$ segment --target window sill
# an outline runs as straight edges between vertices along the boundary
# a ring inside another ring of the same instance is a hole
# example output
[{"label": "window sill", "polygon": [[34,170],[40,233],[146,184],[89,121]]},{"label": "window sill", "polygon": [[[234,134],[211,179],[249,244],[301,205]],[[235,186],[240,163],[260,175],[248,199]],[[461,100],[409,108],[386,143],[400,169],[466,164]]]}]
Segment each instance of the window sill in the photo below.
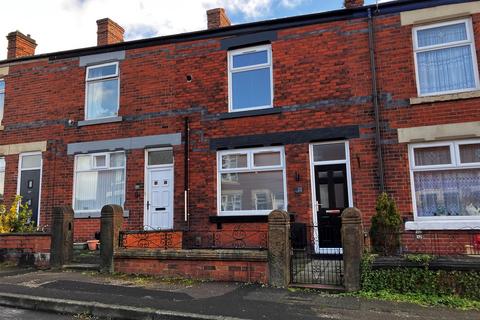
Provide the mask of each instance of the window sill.
[{"label": "window sill", "polygon": [[223,120],[233,119],[240,118],[249,117],[260,116],[264,115],[279,114],[283,111],[279,108],[265,108],[267,109],[263,109],[244,111],[239,111],[220,114],[220,119]]},{"label": "window sill", "polygon": [[3,131],[4,130],[4,126],[0,125],[0,131]]},{"label": "window sill", "polygon": [[79,127],[91,125],[103,124],[110,123],[120,122],[124,119],[120,116],[116,116],[118,117],[112,117],[100,119],[96,119],[79,121],[77,125]]},{"label": "window sill", "polygon": [[411,221],[405,223],[405,229],[410,231],[435,230],[476,230],[476,229],[480,230],[480,220],[441,220],[437,221]]},{"label": "window sill", "polygon": [[413,105],[426,103],[439,102],[456,100],[465,99],[476,98],[480,97],[480,90],[474,90],[476,91],[471,91],[459,93],[439,95],[432,96],[420,97],[410,98],[410,104]]},{"label": "window sill", "polygon": [[[88,219],[99,218],[101,217],[101,213],[100,211],[98,212],[75,212],[74,214],[74,218],[77,219]],[[129,210],[124,210],[123,218],[128,218],[129,216]]]}]

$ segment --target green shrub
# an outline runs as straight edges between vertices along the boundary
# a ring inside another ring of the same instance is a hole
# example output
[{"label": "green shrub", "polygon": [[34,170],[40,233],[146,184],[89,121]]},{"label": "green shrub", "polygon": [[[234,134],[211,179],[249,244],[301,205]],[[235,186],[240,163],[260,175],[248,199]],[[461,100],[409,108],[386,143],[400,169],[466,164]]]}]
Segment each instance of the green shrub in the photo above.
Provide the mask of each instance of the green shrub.
[{"label": "green shrub", "polygon": [[398,253],[400,246],[400,234],[399,234],[402,223],[400,215],[394,199],[390,197],[385,193],[381,193],[377,200],[376,207],[376,213],[372,218],[370,231],[370,235],[374,252],[380,253],[386,255],[392,255]]},{"label": "green shrub", "polygon": [[21,202],[22,196],[17,195],[12,203],[8,209],[4,204],[0,204],[0,233],[16,233],[33,232],[36,230],[34,221],[31,220],[32,216],[32,212],[29,208],[27,204],[22,204]]},{"label": "green shrub", "polygon": [[372,269],[372,263],[375,257],[372,255],[366,255],[362,262],[362,272],[361,276],[362,286],[362,291],[372,293],[384,291],[396,294],[412,294],[436,297],[445,297],[456,296],[480,301],[480,272],[472,271],[429,270],[427,259],[420,259],[426,262],[424,266],[415,268],[397,267],[392,268]]}]

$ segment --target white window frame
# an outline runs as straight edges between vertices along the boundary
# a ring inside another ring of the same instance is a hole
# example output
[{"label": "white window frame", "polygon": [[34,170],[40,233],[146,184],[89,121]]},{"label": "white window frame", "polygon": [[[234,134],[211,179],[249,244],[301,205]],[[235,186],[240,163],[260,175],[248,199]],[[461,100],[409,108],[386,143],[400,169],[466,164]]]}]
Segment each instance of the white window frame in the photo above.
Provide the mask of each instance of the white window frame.
[{"label": "white window frame", "polygon": [[[75,155],[74,160],[74,176],[73,187],[72,206],[75,213],[99,213],[101,209],[84,210],[80,210],[75,208],[76,185],[77,179],[77,173],[82,172],[94,172],[112,170],[123,169],[124,173],[124,203],[121,204],[122,208],[124,208],[124,204],[126,200],[126,191],[127,177],[126,173],[127,159],[125,151],[114,151],[106,153],[105,152],[99,153],[79,154]],[[125,162],[123,167],[110,167],[110,156],[117,153],[121,153],[125,155]],[[90,156],[90,161],[92,169],[82,170],[77,170],[77,161],[79,156]],[[99,155],[106,155],[106,161],[107,167],[94,168],[94,157]]]},{"label": "white window frame", "polygon": [[[228,90],[229,112],[240,112],[245,111],[262,109],[273,108],[274,94],[273,71],[272,52],[272,48],[270,44],[266,44],[268,45],[263,45],[239,49],[228,51]],[[247,108],[243,108],[235,110],[233,108],[233,83],[232,74],[237,72],[250,71],[267,68],[265,67],[270,67],[270,94],[271,100],[269,105],[260,106]],[[268,61],[267,63],[259,64],[252,66],[233,68],[233,60],[234,56],[249,53],[259,52],[267,50]]]},{"label": "white window frame", "polygon": [[[415,27],[412,30],[415,69],[416,75],[417,93],[419,97],[440,95],[466,92],[478,90],[480,89],[479,74],[476,52],[476,48],[474,36],[474,32],[471,18],[467,18],[465,19],[461,19]],[[454,47],[470,45],[472,56],[472,61],[474,72],[475,84],[475,88],[470,88],[454,90],[434,92],[425,94],[421,93],[417,53],[426,52],[434,50]],[[418,39],[417,32],[421,30],[430,29],[443,26],[451,25],[465,22],[467,34],[467,40],[452,42],[445,44],[435,45],[418,48]]]},{"label": "white window frame", "polygon": [[[480,139],[467,140],[409,144],[408,149],[410,172],[410,179],[412,203],[414,216],[414,222],[406,222],[406,230],[451,229],[463,229],[480,228],[480,216],[442,216],[422,217],[418,216],[414,177],[414,172],[441,171],[449,170],[480,169],[480,163],[467,163],[461,164],[460,159],[459,146],[467,144],[476,144],[480,143]],[[452,164],[441,165],[415,166],[414,150],[419,148],[434,147],[449,146]]]},{"label": "white window frame", "polygon": [[[120,106],[120,85],[119,66],[119,62],[111,62],[107,63],[87,66],[86,70],[85,81],[85,114],[84,116],[86,120],[90,120],[105,119],[117,117]],[[102,82],[107,80],[111,80],[117,78],[117,83],[118,87],[117,92],[117,99],[118,107],[115,115],[105,117],[95,118],[88,118],[88,87],[89,83]],[[116,71],[114,75],[102,76],[90,78],[88,76],[90,69],[95,69],[101,67],[109,66],[114,64],[116,67]]]},{"label": "white window frame", "polygon": [[[4,174],[4,179],[3,184],[5,188],[5,183],[6,167],[6,158],[4,156],[0,156],[0,160],[3,159],[4,163],[4,167],[0,166],[0,173],[3,172]],[[0,200],[3,200],[4,196],[4,193],[0,198]],[[4,191],[5,193],[5,190]]]},{"label": "white window frame", "polygon": [[[3,110],[1,115],[0,113],[0,125],[2,124],[5,110],[5,97],[6,99],[5,91],[6,93],[5,87],[4,89],[0,89],[0,94],[2,94],[4,95],[3,106]],[[4,79],[2,78],[0,78],[0,82],[3,82],[4,84],[4,88],[6,85],[6,83]]]},{"label": "white window frame", "polygon": [[[217,153],[217,214],[220,216],[238,216],[267,215],[273,210],[252,210],[230,211],[221,211],[221,198],[222,194],[221,189],[221,174],[230,173],[242,173],[261,172],[282,171],[283,177],[284,206],[286,211],[288,208],[288,198],[287,191],[286,170],[284,147],[268,147],[264,148],[236,149],[235,150],[219,151]],[[280,165],[270,166],[262,166],[258,167],[254,166],[254,154],[264,153],[267,152],[280,152]],[[234,154],[247,154],[247,167],[243,168],[222,169],[222,156],[229,155]]]}]

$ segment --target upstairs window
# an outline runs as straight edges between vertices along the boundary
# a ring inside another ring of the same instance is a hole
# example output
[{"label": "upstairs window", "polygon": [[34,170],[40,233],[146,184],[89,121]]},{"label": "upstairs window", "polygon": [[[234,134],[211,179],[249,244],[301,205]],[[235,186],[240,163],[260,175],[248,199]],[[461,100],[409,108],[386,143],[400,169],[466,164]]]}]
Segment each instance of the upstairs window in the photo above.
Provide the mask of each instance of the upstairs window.
[{"label": "upstairs window", "polygon": [[268,108],[273,106],[272,64],[271,45],[260,46],[231,51],[229,53],[229,110],[232,112]]},{"label": "upstairs window", "polygon": [[1,79],[0,80],[0,126],[1,124],[3,119],[4,109],[5,90],[5,81]]},{"label": "upstairs window", "polygon": [[414,47],[417,77],[417,88],[419,96],[425,96],[463,92],[478,89],[479,84],[478,77],[478,70],[473,33],[472,23],[470,19],[466,19],[413,28]]},{"label": "upstairs window", "polygon": [[88,67],[86,74],[86,120],[100,119],[104,118],[115,117],[118,115],[119,103],[119,71],[118,62]]}]

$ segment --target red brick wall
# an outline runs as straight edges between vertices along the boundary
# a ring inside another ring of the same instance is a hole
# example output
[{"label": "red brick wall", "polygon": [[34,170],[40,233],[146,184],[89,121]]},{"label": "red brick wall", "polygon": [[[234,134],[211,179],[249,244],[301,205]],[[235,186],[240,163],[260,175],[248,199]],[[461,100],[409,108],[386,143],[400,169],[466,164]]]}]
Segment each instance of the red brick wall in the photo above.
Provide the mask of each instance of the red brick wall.
[{"label": "red brick wall", "polygon": [[153,275],[168,278],[178,278],[176,277],[206,280],[258,283],[267,283],[268,280],[267,275],[268,266],[266,262],[225,261],[197,261],[175,260],[130,259],[123,259],[115,258],[115,271],[121,273],[140,274]]},{"label": "red brick wall", "polygon": [[[365,225],[368,229],[379,190],[374,135],[374,117],[371,100],[371,81],[366,18],[279,30],[277,41],[272,42],[274,86],[274,106],[284,111],[280,114],[225,120],[219,120],[218,115],[228,111],[227,52],[221,49],[218,38],[128,50],[120,66],[121,91],[119,115],[125,117],[123,122],[82,127],[67,126],[68,120],[84,120],[85,86],[85,67],[79,67],[78,58],[55,60],[40,59],[10,66],[10,74],[6,77],[5,130],[0,132],[2,145],[30,141],[49,140],[48,149],[44,154],[41,213],[42,224],[49,224],[53,206],[72,205],[73,156],[66,156],[66,147],[69,143],[184,132],[184,116],[190,118],[190,220],[188,224],[183,221],[184,159],[183,146],[175,146],[175,228],[203,229],[217,227],[208,221],[208,216],[217,214],[216,152],[209,149],[209,141],[215,138],[352,125],[360,125],[360,138],[350,140],[351,165],[354,205],[363,212]],[[384,151],[387,190],[396,199],[403,216],[412,220],[412,209],[406,145],[398,144],[396,128],[480,120],[479,99],[475,99],[410,106],[408,99],[416,96],[411,35],[411,26],[401,26],[399,14],[376,17],[378,81],[381,98],[382,143]],[[296,213],[299,221],[311,222],[312,209],[308,147],[307,143],[285,146],[289,211]],[[144,181],[144,150],[127,151],[126,209],[131,213],[125,225],[130,229],[140,228],[143,223],[144,192],[135,193],[134,185]],[[6,198],[11,199],[16,192],[18,155],[7,156]],[[98,219],[78,219],[75,225],[75,240],[88,240],[99,228]],[[473,15],[476,43],[480,43],[480,15]],[[294,189],[299,185],[304,193],[295,194]],[[193,75],[193,82],[187,82],[185,75]],[[294,180],[297,172],[301,180]]]},{"label": "red brick wall", "polygon": [[0,261],[11,261],[20,264],[32,264],[38,267],[45,267],[49,265],[50,251],[51,238],[50,234],[0,234]]}]

